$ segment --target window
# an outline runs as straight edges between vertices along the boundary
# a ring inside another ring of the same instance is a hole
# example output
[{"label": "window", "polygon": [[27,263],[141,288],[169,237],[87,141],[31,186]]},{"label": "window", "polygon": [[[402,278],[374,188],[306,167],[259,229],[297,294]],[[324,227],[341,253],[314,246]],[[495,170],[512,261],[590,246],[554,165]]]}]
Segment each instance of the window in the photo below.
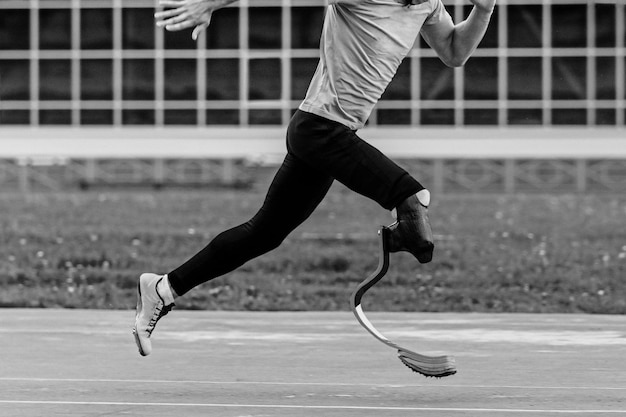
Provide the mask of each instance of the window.
[{"label": "window", "polygon": [[30,15],[29,10],[17,9],[0,10],[0,50],[28,50],[30,46]]},{"label": "window", "polygon": [[39,96],[40,100],[71,100],[71,60],[42,60],[39,64],[40,77],[39,84],[40,85]]},{"label": "window", "polygon": [[526,58],[510,58],[508,61],[508,100],[542,100],[542,59],[537,57],[528,57]]},{"label": "window", "polygon": [[196,100],[197,96],[196,71],[196,60],[188,59],[167,59],[164,66],[165,86],[165,100]]},{"label": "window", "polygon": [[39,12],[39,48],[45,50],[53,49],[55,50],[72,48],[71,39],[72,28],[71,19],[71,9],[41,9]]},{"label": "window", "polygon": [[28,100],[30,97],[30,64],[28,60],[21,59],[19,60],[0,60],[0,100]]},{"label": "window", "polygon": [[210,59],[206,61],[206,100],[239,100],[239,60],[235,59]]},{"label": "window", "polygon": [[113,45],[112,12],[110,9],[84,9],[81,11],[80,22],[81,22],[80,29],[81,49],[111,49]]},{"label": "window", "polygon": [[153,49],[155,46],[155,29],[153,23],[153,10],[147,9],[129,8],[131,9],[124,9],[122,15],[122,47],[125,49]]},{"label": "window", "polygon": [[276,59],[253,59],[249,61],[250,75],[250,83],[248,96],[250,100],[263,100],[280,99],[281,95],[281,71],[280,60]]},{"label": "window", "polygon": [[239,46],[239,8],[232,7],[219,10],[213,14],[210,25],[206,32],[206,43],[208,49],[231,49],[236,50]]},{"label": "window", "polygon": [[154,100],[155,96],[154,73],[154,61],[150,59],[129,59],[124,60],[123,71],[123,100]]},{"label": "window", "polygon": [[498,63],[496,58],[475,58],[469,60],[465,66],[465,80],[464,84],[465,90],[465,99],[472,100],[498,100]]},{"label": "window", "polygon": [[113,94],[112,60],[106,59],[95,59],[93,60],[82,60],[80,65],[81,71],[81,100],[113,100]]},{"label": "window", "polygon": [[249,8],[249,47],[252,49],[281,49],[281,9],[276,7],[269,7],[263,8],[257,7]]},{"label": "window", "polygon": [[292,9],[291,26],[291,47],[295,49],[318,49],[324,16],[324,9],[321,7],[300,7]]},{"label": "window", "polygon": [[508,5],[507,10],[508,17],[507,24],[507,32],[508,44],[510,48],[540,48],[542,45],[542,30],[543,18],[541,5]]}]

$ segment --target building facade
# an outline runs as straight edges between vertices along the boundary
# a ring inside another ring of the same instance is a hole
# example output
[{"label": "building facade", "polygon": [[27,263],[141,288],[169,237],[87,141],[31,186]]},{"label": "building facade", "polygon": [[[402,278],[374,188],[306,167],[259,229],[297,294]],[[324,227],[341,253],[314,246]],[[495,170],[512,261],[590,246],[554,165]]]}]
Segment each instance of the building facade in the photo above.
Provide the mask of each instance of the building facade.
[{"label": "building facade", "polygon": [[[324,0],[243,0],[215,13],[209,31],[196,42],[191,41],[190,31],[170,33],[154,27],[154,0],[1,0],[0,5],[0,125],[131,126],[236,126],[285,125],[303,97],[317,63],[319,38],[324,14]],[[626,6],[623,0],[499,0],[490,28],[476,53],[463,68],[446,68],[422,40],[418,40],[367,123],[371,126],[552,126],[575,125],[624,127],[626,116]],[[468,14],[471,6],[466,0],[444,0],[449,12],[458,22]]]}]

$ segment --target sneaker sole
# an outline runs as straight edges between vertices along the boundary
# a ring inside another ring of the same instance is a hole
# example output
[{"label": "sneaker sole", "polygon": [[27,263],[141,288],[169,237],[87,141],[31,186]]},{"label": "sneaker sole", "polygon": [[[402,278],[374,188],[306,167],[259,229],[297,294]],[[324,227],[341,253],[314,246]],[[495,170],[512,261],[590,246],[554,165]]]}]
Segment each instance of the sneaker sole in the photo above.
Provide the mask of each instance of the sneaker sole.
[{"label": "sneaker sole", "polygon": [[[139,352],[141,356],[147,356],[148,354],[143,350],[139,336],[137,331],[136,324],[133,328],[133,335]],[[138,315],[142,308],[141,287],[141,277],[137,285],[137,298],[136,319]]]}]

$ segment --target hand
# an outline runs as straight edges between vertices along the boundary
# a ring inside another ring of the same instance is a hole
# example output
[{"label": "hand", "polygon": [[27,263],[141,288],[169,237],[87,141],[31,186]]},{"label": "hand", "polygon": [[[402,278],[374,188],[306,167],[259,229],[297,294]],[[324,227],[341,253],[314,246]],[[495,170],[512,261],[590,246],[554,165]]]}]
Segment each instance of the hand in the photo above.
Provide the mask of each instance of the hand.
[{"label": "hand", "polygon": [[471,0],[469,1],[480,10],[487,13],[491,14],[492,13],[496,3],[496,0]]},{"label": "hand", "polygon": [[192,38],[194,41],[198,39],[199,34],[209,26],[211,18],[212,12],[222,7],[226,2],[218,0],[160,0],[158,5],[169,9],[155,13],[156,25],[162,27],[169,31],[179,31],[193,27]]}]

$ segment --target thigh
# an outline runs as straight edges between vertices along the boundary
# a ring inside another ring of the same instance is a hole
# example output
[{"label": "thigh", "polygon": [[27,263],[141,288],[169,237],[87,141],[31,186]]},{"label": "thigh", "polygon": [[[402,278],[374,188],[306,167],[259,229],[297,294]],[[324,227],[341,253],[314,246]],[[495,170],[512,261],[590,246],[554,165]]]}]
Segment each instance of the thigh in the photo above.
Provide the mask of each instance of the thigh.
[{"label": "thigh", "polygon": [[269,188],[263,204],[261,208],[251,221],[257,227],[268,227],[275,233],[285,236],[308,218],[326,195],[333,181],[332,177],[302,161],[290,152],[285,158],[274,178]]},{"label": "thigh", "polygon": [[422,185],[409,175],[406,171],[376,148],[363,140],[353,131],[340,124],[309,113],[299,112],[294,117],[288,131],[289,147],[294,154],[310,165],[323,171],[356,192],[372,199],[387,209],[391,209],[407,197],[423,189]]}]

